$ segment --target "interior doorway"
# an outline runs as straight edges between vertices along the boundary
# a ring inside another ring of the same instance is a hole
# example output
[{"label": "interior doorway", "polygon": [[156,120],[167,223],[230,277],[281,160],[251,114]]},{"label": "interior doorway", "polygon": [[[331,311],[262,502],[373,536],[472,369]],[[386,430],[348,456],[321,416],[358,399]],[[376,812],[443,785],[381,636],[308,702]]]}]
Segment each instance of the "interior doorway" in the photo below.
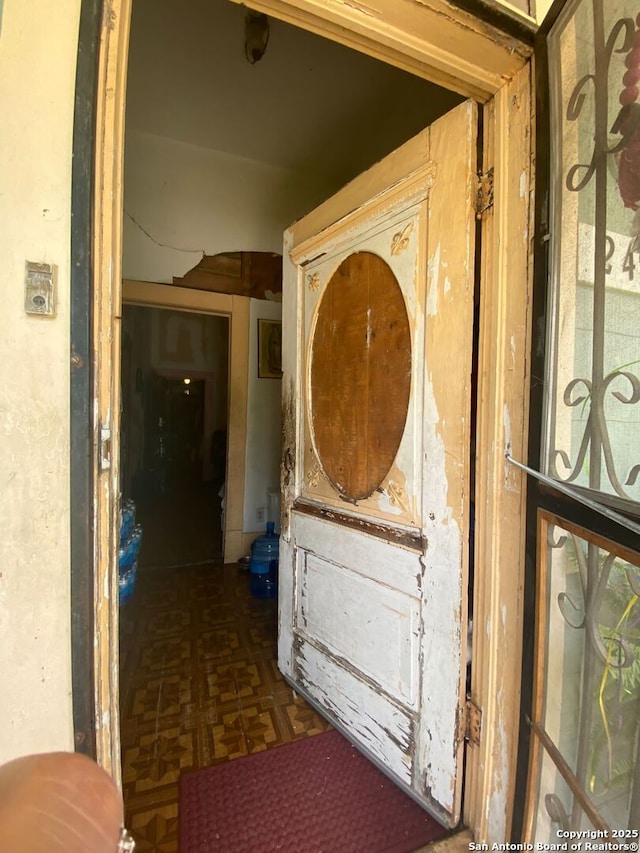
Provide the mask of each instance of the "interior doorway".
[{"label": "interior doorway", "polygon": [[120,438],[122,499],[135,504],[137,522],[143,527],[143,543],[139,558],[140,568],[158,568],[207,562],[222,559],[222,502],[225,482],[228,421],[228,373],[229,321],[224,317],[124,304],[123,309],[121,357],[122,406]]}]

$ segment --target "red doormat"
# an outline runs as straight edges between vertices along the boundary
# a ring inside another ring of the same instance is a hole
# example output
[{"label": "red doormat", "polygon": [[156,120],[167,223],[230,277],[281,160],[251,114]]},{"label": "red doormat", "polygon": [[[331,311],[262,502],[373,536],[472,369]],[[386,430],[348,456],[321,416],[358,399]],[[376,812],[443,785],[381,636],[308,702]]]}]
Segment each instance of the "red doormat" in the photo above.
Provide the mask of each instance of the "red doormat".
[{"label": "red doormat", "polygon": [[329,731],[213,767],[182,774],[179,781],[179,853],[379,853],[408,853],[447,834],[446,830],[427,814],[336,731]]}]

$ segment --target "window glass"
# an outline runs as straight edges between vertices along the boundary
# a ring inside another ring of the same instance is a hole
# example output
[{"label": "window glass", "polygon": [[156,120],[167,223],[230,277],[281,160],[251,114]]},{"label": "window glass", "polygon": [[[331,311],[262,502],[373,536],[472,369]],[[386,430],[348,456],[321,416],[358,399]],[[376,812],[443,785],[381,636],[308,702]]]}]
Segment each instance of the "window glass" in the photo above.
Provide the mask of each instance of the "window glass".
[{"label": "window glass", "polygon": [[552,126],[551,280],[545,447],[546,470],[550,476],[629,502],[640,502],[640,14],[636,0],[582,0],[568,4],[549,38]]},{"label": "window glass", "polygon": [[540,669],[544,672],[534,708],[534,738],[539,739],[537,769],[537,800],[533,822],[534,842],[559,843],[558,831],[590,828],[637,829],[640,825],[640,607],[640,556],[566,523],[558,524],[552,522],[545,526],[545,540],[539,568],[540,620],[538,625]]}]

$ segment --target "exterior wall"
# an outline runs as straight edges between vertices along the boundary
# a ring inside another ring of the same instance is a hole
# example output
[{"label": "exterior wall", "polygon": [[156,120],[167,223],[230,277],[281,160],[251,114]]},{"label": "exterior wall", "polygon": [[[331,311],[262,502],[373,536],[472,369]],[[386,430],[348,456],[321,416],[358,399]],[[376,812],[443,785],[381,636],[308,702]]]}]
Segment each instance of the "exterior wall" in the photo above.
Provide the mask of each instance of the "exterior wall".
[{"label": "exterior wall", "polygon": [[[0,348],[2,371],[0,386],[0,464],[2,536],[0,540],[0,667],[4,689],[0,710],[0,762],[28,752],[73,749],[70,649],[69,532],[69,318],[71,160],[75,74],[80,0],[4,0],[0,38],[0,112],[3,116],[0,137],[0,161],[2,165],[0,267],[3,307],[0,317]],[[52,263],[57,266],[57,315],[52,319],[24,313],[25,260]]]},{"label": "exterior wall", "polygon": [[538,24],[542,23],[552,4],[553,4],[553,0],[537,0],[536,4],[535,13],[535,18]]},{"label": "exterior wall", "polygon": [[553,0],[511,0],[511,2],[504,2],[504,0],[495,0],[495,5],[504,7],[510,11],[514,9],[529,16],[537,21],[541,21],[548,8]]},{"label": "exterior wall", "polygon": [[514,8],[526,14],[530,14],[533,16],[536,4],[536,0],[513,0],[509,3],[501,0],[496,0],[496,5],[500,6],[504,6],[508,8]]}]

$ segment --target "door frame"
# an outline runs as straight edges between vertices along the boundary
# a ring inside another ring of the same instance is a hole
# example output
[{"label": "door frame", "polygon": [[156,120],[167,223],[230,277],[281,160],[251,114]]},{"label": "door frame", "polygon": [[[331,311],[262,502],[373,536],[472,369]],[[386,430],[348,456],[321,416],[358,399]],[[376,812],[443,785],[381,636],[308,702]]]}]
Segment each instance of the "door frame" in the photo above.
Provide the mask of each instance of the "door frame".
[{"label": "door frame", "polygon": [[[442,0],[418,4],[411,0],[372,0],[379,13],[376,17],[365,6],[316,0],[251,0],[247,5],[448,87],[482,103],[483,170],[493,175],[492,197],[478,214],[481,239],[477,415],[474,622],[471,697],[482,709],[482,733],[479,746],[470,745],[467,754],[463,819],[478,840],[502,843],[511,836],[518,743],[523,619],[525,478],[505,460],[506,451],[524,459],[527,445],[529,371],[531,329],[533,158],[533,85],[531,51],[533,23],[529,18],[492,10],[487,22],[487,4],[478,3],[478,16]],[[93,253],[93,362],[96,366],[92,386],[94,461],[93,511],[95,535],[93,555],[96,759],[119,781],[117,542],[118,448],[109,438],[119,434],[119,377],[124,119],[131,0],[93,0],[103,5],[98,62]]]},{"label": "door frame", "polygon": [[196,290],[179,286],[124,279],[122,290],[122,303],[152,308],[191,312],[228,317],[229,323],[228,385],[227,420],[226,488],[223,539],[223,559],[225,563],[236,562],[245,552],[243,529],[245,470],[245,447],[247,427],[247,379],[249,364],[250,301],[247,297]]}]

